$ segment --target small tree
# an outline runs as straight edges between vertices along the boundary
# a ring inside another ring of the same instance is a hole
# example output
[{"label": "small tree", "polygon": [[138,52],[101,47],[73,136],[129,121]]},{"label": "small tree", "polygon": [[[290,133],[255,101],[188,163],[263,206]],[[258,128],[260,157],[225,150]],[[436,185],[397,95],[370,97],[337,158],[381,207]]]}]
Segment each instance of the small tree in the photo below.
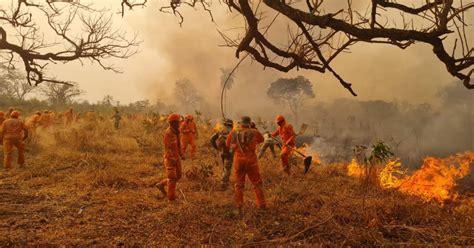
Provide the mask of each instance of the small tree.
[{"label": "small tree", "polygon": [[63,84],[55,83],[45,83],[41,89],[42,94],[47,97],[50,102],[54,104],[61,104],[63,105],[71,103],[75,98],[83,94],[83,91],[78,87],[76,83]]},{"label": "small tree", "polygon": [[14,69],[7,69],[6,67],[2,66],[0,69],[5,69],[5,74],[0,75],[0,94],[8,96],[14,99],[17,99],[21,101],[25,100],[25,97],[35,89],[35,86],[30,85],[25,78],[20,72]]},{"label": "small tree", "polygon": [[196,105],[200,102],[201,98],[197,92],[196,88],[193,85],[190,80],[185,78],[186,79],[181,79],[176,81],[174,90],[174,94],[179,104],[186,107],[188,111],[189,110],[194,110]]},{"label": "small tree", "polygon": [[102,104],[109,106],[112,106],[115,101],[114,100],[113,96],[109,95],[108,95],[104,96],[104,97],[102,101]]},{"label": "small tree", "polygon": [[161,99],[157,99],[155,102],[155,103],[152,107],[156,110],[162,112],[160,111],[164,111],[167,106]]},{"label": "small tree", "polygon": [[312,86],[311,82],[303,76],[299,76],[295,78],[281,78],[271,84],[266,94],[277,103],[280,104],[287,103],[294,117],[295,124],[298,124],[298,110],[300,105],[307,99],[315,97]]}]

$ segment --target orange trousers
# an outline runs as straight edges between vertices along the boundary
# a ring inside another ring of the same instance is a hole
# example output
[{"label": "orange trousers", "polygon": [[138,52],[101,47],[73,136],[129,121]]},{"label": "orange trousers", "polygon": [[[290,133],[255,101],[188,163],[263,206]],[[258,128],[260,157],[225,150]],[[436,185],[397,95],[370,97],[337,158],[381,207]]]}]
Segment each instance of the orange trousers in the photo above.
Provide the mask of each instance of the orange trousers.
[{"label": "orange trousers", "polygon": [[181,178],[182,174],[182,170],[180,158],[172,159],[169,158],[164,160],[165,173],[166,177],[166,178],[162,180],[161,184],[167,186],[167,196],[170,201],[172,201],[176,199],[176,187],[177,181]]},{"label": "orange trousers", "polygon": [[191,145],[190,158],[193,159],[195,155],[196,149],[195,135],[193,134],[184,134],[181,136],[181,140],[182,154],[186,154],[187,147]]},{"label": "orange trousers", "polygon": [[70,127],[72,123],[72,119],[73,118],[69,119],[70,118],[66,119],[65,123],[65,127]]},{"label": "orange trousers", "polygon": [[289,173],[290,173],[290,164],[289,159],[292,153],[292,149],[291,148],[287,146],[283,146],[281,150],[280,158],[282,163],[282,165],[284,172]]},{"label": "orange trousers", "polygon": [[37,127],[35,126],[31,127],[28,127],[28,129],[30,140],[32,140],[36,138],[37,134]]},{"label": "orange trousers", "polygon": [[4,160],[4,167],[8,170],[12,168],[12,156],[13,148],[16,147],[18,151],[18,158],[17,162],[20,166],[24,166],[25,162],[24,153],[25,149],[25,145],[23,139],[21,138],[4,138],[3,140]]},{"label": "orange trousers", "polygon": [[247,175],[249,179],[253,185],[256,198],[256,202],[257,208],[265,208],[266,204],[262,187],[262,181],[256,157],[252,158],[241,157],[235,156],[233,162],[234,166],[235,188],[235,201],[238,208],[242,208],[244,200],[244,196],[243,192],[245,185],[245,179]]}]

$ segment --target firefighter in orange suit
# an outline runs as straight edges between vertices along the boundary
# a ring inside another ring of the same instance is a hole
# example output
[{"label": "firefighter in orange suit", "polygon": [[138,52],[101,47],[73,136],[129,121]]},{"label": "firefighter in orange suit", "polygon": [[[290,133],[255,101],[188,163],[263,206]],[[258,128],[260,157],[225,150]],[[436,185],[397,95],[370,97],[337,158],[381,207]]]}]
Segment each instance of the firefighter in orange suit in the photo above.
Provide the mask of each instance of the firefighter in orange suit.
[{"label": "firefighter in orange suit", "polygon": [[198,138],[198,134],[197,127],[193,119],[194,119],[192,115],[187,115],[184,121],[181,123],[180,128],[182,152],[183,155],[186,155],[186,151],[188,146],[191,146],[190,157],[192,159],[194,158],[196,150],[196,139]]},{"label": "firefighter in orange suit", "polygon": [[16,147],[18,151],[18,159],[17,161],[20,167],[24,167],[25,163],[24,153],[25,147],[24,140],[28,138],[28,130],[24,122],[19,119],[19,112],[13,111],[10,115],[10,119],[5,120],[2,124],[1,128],[0,137],[3,143],[4,157],[4,166],[6,170],[11,170],[12,156],[13,148]]},{"label": "firefighter in orange suit", "polygon": [[240,213],[241,213],[244,200],[243,192],[245,183],[245,179],[247,175],[253,185],[256,198],[256,202],[257,208],[265,208],[266,204],[262,187],[262,181],[259,169],[256,151],[256,146],[264,141],[262,134],[256,129],[251,129],[251,121],[250,117],[243,116],[241,122],[239,122],[240,126],[229,134],[226,141],[226,146],[234,151],[233,161],[235,182],[235,201]]},{"label": "firefighter in orange suit", "polygon": [[296,135],[292,125],[286,123],[284,116],[278,115],[276,118],[277,125],[280,126],[273,132],[272,136],[275,137],[280,136],[282,140],[283,145],[281,149],[280,159],[282,163],[283,169],[285,173],[290,174],[290,166],[289,159],[292,153],[292,148],[295,148],[295,141]]},{"label": "firefighter in orange suit", "polygon": [[67,128],[71,127],[72,121],[73,123],[74,116],[74,112],[73,108],[70,108],[69,111],[68,111],[64,113],[65,119],[65,127]]},{"label": "firefighter in orange suit", "polygon": [[[182,176],[181,160],[183,156],[182,155],[180,147],[179,130],[180,120],[181,118],[179,114],[171,114],[168,118],[169,127],[166,130],[164,136],[164,162],[165,172],[166,178],[164,179],[157,185],[159,190],[166,196],[168,197],[168,200],[173,201],[176,199],[176,186],[177,182]],[[166,192],[165,187],[168,187]]]}]

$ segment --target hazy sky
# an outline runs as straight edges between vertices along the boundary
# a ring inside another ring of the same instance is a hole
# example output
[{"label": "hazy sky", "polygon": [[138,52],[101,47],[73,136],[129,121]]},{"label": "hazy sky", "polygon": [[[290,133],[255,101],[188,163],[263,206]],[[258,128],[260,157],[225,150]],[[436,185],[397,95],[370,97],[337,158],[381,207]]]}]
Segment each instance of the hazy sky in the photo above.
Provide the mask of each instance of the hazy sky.
[{"label": "hazy sky", "polygon": [[[159,98],[166,101],[171,93],[174,82],[181,78],[189,78],[209,101],[217,103],[220,84],[221,68],[233,67],[238,60],[234,57],[234,48],[219,47],[223,42],[216,30],[229,30],[233,28],[243,28],[242,19],[234,14],[229,14],[223,5],[215,4],[214,15],[216,22],[212,23],[207,13],[186,8],[183,12],[186,20],[180,29],[177,17],[157,11],[160,2],[156,1],[146,8],[128,12],[123,19],[118,14],[114,16],[114,27],[128,31],[131,36],[136,31],[143,42],[140,46],[140,53],[127,60],[106,61],[121,68],[125,73],[119,74],[102,70],[99,66],[86,63],[82,66],[78,63],[50,67],[51,72],[61,78],[78,82],[87,93],[81,98],[94,102],[101,99],[108,94],[114,96],[116,100],[126,103],[147,98],[153,100]],[[392,47],[367,44],[352,46],[351,52],[340,56],[332,66],[347,80],[352,83],[361,100],[372,99],[399,100],[413,102],[430,102],[434,100],[436,92],[442,87],[455,81],[438,60],[427,45],[417,44],[405,50]],[[322,74],[310,71],[294,71],[286,75],[271,69],[263,70],[262,66],[249,60],[238,70],[236,82],[230,94],[230,99],[252,99],[265,97],[266,90],[271,82],[279,77],[292,77],[303,74],[313,82],[317,98],[323,101],[341,97],[352,97],[330,74]],[[119,10],[119,1],[102,0],[94,2],[111,7],[115,12]],[[272,31],[284,33],[286,28]]]}]

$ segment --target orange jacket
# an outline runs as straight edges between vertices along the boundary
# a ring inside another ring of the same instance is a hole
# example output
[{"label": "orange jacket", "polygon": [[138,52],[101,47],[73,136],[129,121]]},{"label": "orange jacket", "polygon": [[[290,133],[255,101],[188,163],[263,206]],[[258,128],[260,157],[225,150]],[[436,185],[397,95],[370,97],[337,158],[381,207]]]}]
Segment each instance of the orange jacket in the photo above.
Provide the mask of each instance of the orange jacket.
[{"label": "orange jacket", "polygon": [[31,116],[26,122],[26,126],[32,128],[33,128],[39,125],[40,121],[40,115],[34,114],[36,115]]},{"label": "orange jacket", "polygon": [[195,134],[197,134],[197,128],[195,123],[193,122],[192,122],[185,121],[180,124],[180,133],[184,135]]},{"label": "orange jacket", "polygon": [[227,136],[226,142],[226,146],[230,148],[234,151],[234,156],[241,157],[256,158],[256,146],[264,141],[264,137],[258,130],[245,127],[241,127],[234,130]]},{"label": "orange jacket", "polygon": [[295,133],[292,125],[290,124],[286,124],[286,123],[283,125],[278,127],[278,129],[273,132],[272,136],[274,137],[281,136],[282,140],[285,144],[292,145],[294,145],[295,141],[296,134]]},{"label": "orange jacket", "polygon": [[179,159],[181,154],[180,153],[179,134],[175,133],[172,129],[171,127],[168,127],[165,132],[164,137],[164,150],[165,148],[164,154],[164,158],[167,159],[171,158],[172,159]]},{"label": "orange jacket", "polygon": [[1,117],[0,118],[0,125],[2,125],[2,123],[7,119],[3,116]]},{"label": "orange jacket", "polygon": [[51,120],[51,115],[48,113],[44,113],[41,115],[39,120],[41,125],[45,125],[46,126],[50,124]]},{"label": "orange jacket", "polygon": [[24,133],[27,128],[22,120],[15,118],[10,118],[12,119],[5,120],[2,125],[0,136],[4,139],[12,139],[23,138]]}]

